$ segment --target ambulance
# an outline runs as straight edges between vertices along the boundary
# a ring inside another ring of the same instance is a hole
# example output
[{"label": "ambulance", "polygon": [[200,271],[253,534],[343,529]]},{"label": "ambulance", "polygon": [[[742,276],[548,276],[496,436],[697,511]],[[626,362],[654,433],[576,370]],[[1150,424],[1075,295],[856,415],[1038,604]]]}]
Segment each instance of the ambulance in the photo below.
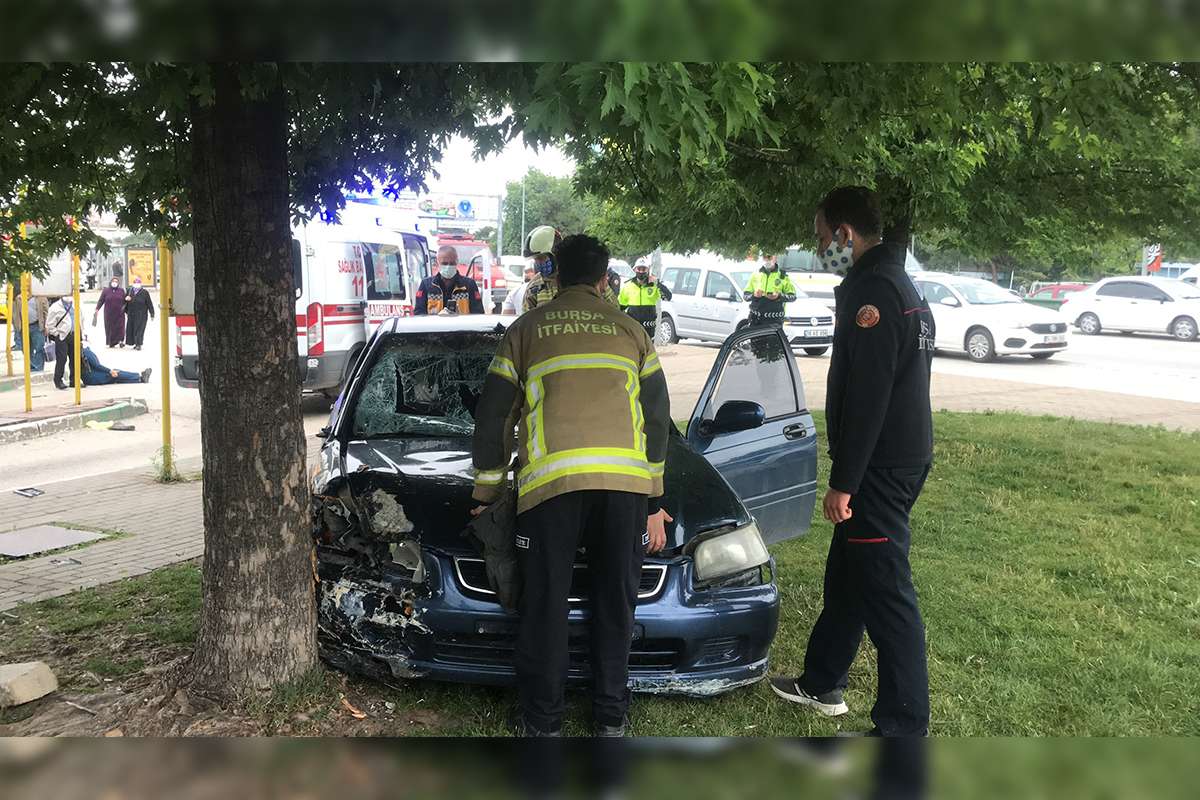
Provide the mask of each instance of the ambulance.
[{"label": "ambulance", "polygon": [[[402,216],[377,207],[363,208],[348,202],[341,224],[309,223],[292,229],[291,252],[296,291],[295,318],[301,389],[336,396],[363,346],[379,323],[391,317],[412,315],[415,293],[421,281],[430,275],[435,243],[415,216]],[[176,381],[184,388],[198,388],[199,371],[194,300],[194,258],[191,244],[175,252],[173,298],[175,322]]]}]

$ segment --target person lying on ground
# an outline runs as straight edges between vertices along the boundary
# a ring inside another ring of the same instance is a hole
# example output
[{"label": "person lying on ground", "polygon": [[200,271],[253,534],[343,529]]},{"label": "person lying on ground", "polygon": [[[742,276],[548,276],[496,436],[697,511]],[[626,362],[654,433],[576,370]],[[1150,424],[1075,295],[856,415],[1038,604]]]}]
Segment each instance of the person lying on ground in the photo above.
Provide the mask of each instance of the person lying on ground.
[{"label": "person lying on ground", "polygon": [[103,385],[115,383],[147,383],[152,370],[148,368],[139,373],[110,368],[101,364],[98,358],[89,347],[84,347],[82,351],[83,369],[83,385]]}]

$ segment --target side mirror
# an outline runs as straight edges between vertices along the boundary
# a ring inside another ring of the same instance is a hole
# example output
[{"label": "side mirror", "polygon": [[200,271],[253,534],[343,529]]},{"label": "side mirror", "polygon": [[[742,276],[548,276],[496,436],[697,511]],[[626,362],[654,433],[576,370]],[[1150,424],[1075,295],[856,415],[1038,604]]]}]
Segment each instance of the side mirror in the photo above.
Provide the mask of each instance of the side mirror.
[{"label": "side mirror", "polygon": [[961,306],[960,302],[955,298],[951,296],[943,297],[939,302],[942,305],[956,308]]},{"label": "side mirror", "polygon": [[730,400],[720,406],[713,420],[701,422],[701,434],[708,435],[737,432],[761,427],[765,418],[765,410],[760,404],[752,401],[736,400]]},{"label": "side mirror", "polygon": [[732,296],[729,292],[725,291],[718,291],[714,296],[715,299],[725,301],[731,301]]}]

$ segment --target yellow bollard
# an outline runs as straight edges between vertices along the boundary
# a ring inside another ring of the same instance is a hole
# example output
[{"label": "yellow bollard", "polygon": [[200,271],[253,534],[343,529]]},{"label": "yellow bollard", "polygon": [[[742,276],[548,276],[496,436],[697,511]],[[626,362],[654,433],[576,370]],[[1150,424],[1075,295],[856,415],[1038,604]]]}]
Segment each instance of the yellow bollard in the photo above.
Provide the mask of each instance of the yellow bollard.
[{"label": "yellow bollard", "polygon": [[[22,340],[25,356],[23,360],[24,368],[24,378],[25,412],[32,412],[31,372],[29,316],[28,312],[28,304],[26,303],[25,311],[22,315]],[[21,297],[28,298],[31,294],[31,274],[27,272],[21,275]],[[24,226],[22,226],[22,235],[24,232]]]},{"label": "yellow bollard", "polygon": [[79,274],[80,256],[72,254],[72,268],[74,316],[73,324],[74,334],[74,343],[73,352],[71,356],[74,360],[75,398],[75,404],[78,406],[82,404],[82,397],[81,393],[82,383],[81,355],[82,345],[82,336],[80,307]]},{"label": "yellow bollard", "polygon": [[[32,278],[30,273],[26,272],[21,275],[21,294],[25,301],[25,311],[22,315],[22,331],[24,375],[25,411],[32,412],[31,371],[31,363],[29,354],[30,342],[28,307],[27,299],[31,296],[31,284]],[[26,223],[20,223],[19,229],[22,240],[27,237]]]},{"label": "yellow bollard", "polygon": [[[6,340],[5,344],[6,354],[7,377],[13,376],[12,354],[13,330],[13,317],[15,306],[14,293],[11,281],[9,281],[7,287],[7,316],[5,330]],[[28,359],[28,353],[24,356]]]},{"label": "yellow bollard", "polygon": [[164,475],[169,476],[174,475],[171,438],[171,382],[169,346],[169,318],[172,314],[172,289],[173,255],[166,240],[159,240],[160,287],[159,316],[160,338],[160,363],[162,390],[162,466]]}]

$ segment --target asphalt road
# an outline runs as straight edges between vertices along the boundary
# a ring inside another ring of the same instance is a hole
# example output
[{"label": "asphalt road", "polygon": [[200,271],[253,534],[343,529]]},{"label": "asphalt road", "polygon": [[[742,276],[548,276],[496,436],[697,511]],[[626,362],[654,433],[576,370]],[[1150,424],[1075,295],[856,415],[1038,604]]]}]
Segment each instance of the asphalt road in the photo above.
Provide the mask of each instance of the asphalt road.
[{"label": "asphalt road", "polygon": [[939,354],[934,363],[935,372],[1059,387],[1108,392],[1187,402],[1200,402],[1200,341],[1180,342],[1169,337],[1138,334],[1103,333],[1098,336],[1086,336],[1073,333],[1067,350],[1044,361],[1036,361],[1028,357],[1007,357],[990,364],[973,363],[964,355]]},{"label": "asphalt road", "polygon": [[[933,385],[961,395],[977,385],[983,394],[1003,385],[1010,396],[1002,407],[1041,413],[1074,414],[1073,403],[1094,402],[1098,392],[1108,392],[1117,405],[1127,397],[1134,408],[1138,396],[1200,405],[1200,341],[1188,343],[1161,337],[1106,334],[1096,337],[1073,335],[1069,349],[1044,362],[1016,356],[991,364],[976,364],[959,355],[938,355],[933,370],[944,378]],[[157,322],[149,324],[144,351],[105,349],[101,327],[90,327],[90,312],[94,298],[84,299],[85,321],[93,348],[107,366],[138,371],[150,365],[155,371],[149,384],[85,388],[85,397],[133,397],[145,399],[152,413],[132,420],[138,429],[132,432],[78,431],[0,448],[0,491],[70,478],[93,476],[100,481],[108,471],[149,467],[161,441],[161,379]],[[687,416],[718,352],[718,346],[686,342],[662,350],[670,383],[675,417]],[[175,452],[179,460],[200,456],[200,408],[198,392],[172,385],[172,421]],[[798,358],[812,408],[822,405],[826,357]],[[330,402],[319,395],[306,395],[303,403],[306,432],[310,438],[326,423]],[[35,406],[72,402],[73,392],[59,392],[48,384],[35,388]],[[1023,393],[1020,385],[1068,390],[1066,401],[1049,403],[1035,390]],[[0,393],[0,412],[22,408],[20,391]],[[968,398],[940,407],[998,407],[986,398]],[[1153,423],[1161,420],[1142,417],[1136,421]]]}]

